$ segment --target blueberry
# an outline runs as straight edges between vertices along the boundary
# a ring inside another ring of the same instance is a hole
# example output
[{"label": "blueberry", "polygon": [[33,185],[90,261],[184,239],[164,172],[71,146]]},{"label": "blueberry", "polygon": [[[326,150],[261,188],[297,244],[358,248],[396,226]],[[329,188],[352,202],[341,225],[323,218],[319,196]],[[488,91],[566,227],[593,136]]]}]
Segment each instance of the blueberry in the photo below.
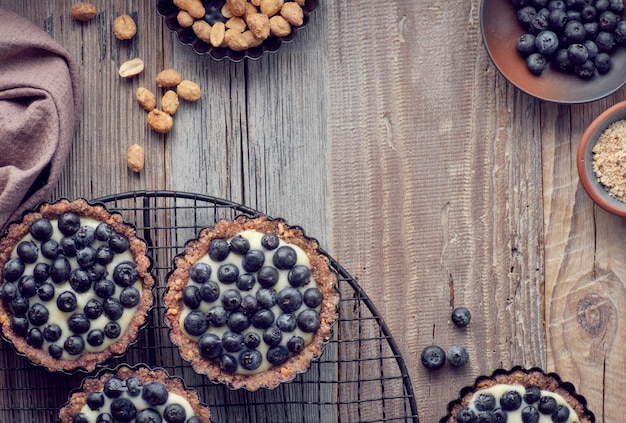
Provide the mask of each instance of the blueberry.
[{"label": "blueberry", "polygon": [[[186,423],[202,423],[199,417],[195,416],[191,416],[187,421]],[[217,10],[219,10],[218,8]]]},{"label": "blueberry", "polygon": [[48,352],[50,356],[56,359],[60,359],[62,357],[63,353],[63,349],[59,346],[55,344],[52,344],[48,346]]},{"label": "blueberry", "polygon": [[64,349],[71,355],[78,355],[82,353],[85,347],[85,343],[82,337],[78,335],[70,335],[66,340],[64,344]]},{"label": "blueberry", "polygon": [[556,409],[552,414],[551,417],[553,422],[558,423],[564,423],[568,421],[570,415],[570,411],[568,407],[565,405],[559,405]]},{"label": "blueberry", "polygon": [[62,331],[61,327],[57,324],[53,323],[45,326],[42,333],[45,340],[49,342],[55,342],[60,339],[61,335],[62,335]]},{"label": "blueberry", "polygon": [[259,307],[268,309],[272,307],[276,304],[276,292],[272,289],[264,288],[260,288],[255,295],[258,302]]},{"label": "blueberry", "polygon": [[108,242],[108,246],[114,253],[119,254],[124,252],[130,248],[130,243],[128,239],[124,236],[120,234],[114,233],[111,237]]},{"label": "blueberry", "polygon": [[261,364],[263,360],[261,353],[257,350],[251,349],[246,349],[240,354],[239,358],[240,366],[246,370],[254,370],[258,368]]},{"label": "blueberry", "polygon": [[580,15],[580,10],[576,10],[570,9],[566,11],[568,18],[569,21],[576,21],[581,22],[582,18],[581,13]]},{"label": "blueberry", "polygon": [[136,423],[162,423],[162,418],[159,412],[152,408],[148,408],[142,410],[137,413],[135,420]]},{"label": "blueberry", "polygon": [[565,26],[563,34],[564,40],[567,44],[578,43],[583,42],[586,37],[586,30],[584,26],[580,21],[574,20],[569,20]]},{"label": "blueberry", "polygon": [[66,212],[61,215],[58,219],[57,225],[59,230],[63,235],[70,236],[77,232],[80,227],[80,217],[72,212]]},{"label": "blueberry", "polygon": [[465,365],[469,361],[469,356],[465,348],[461,346],[453,346],[448,349],[447,354],[447,360],[451,366],[456,367],[461,367]]},{"label": "blueberry", "polygon": [[518,10],[517,15],[519,21],[523,26],[528,27],[532,19],[536,16],[537,12],[536,8],[535,8],[531,6],[525,6]]},{"label": "blueberry", "polygon": [[93,266],[96,262],[96,250],[89,246],[84,247],[77,251],[76,255],[76,259],[79,266],[84,269]]},{"label": "blueberry", "polygon": [[49,220],[44,218],[36,218],[31,224],[29,228],[29,232],[35,240],[43,242],[49,240],[51,237],[53,232],[53,228]]},{"label": "blueberry", "polygon": [[9,303],[18,296],[18,289],[16,283],[5,282],[0,289],[0,299],[5,303]]},{"label": "blueberry", "polygon": [[75,257],[78,247],[74,238],[70,237],[64,237],[60,240],[59,245],[62,253],[67,257]]},{"label": "blueberry", "polygon": [[288,287],[283,289],[279,291],[276,298],[277,304],[285,313],[290,313],[295,311],[299,309],[303,302],[303,297],[301,292],[297,289],[292,287]]},{"label": "blueberry", "polygon": [[284,363],[289,357],[289,352],[287,348],[283,346],[279,345],[278,346],[274,346],[268,349],[267,354],[266,352],[266,357],[269,363],[273,365],[279,365]]},{"label": "blueberry", "polygon": [[227,324],[230,329],[235,332],[241,333],[251,325],[251,322],[247,315],[242,312],[237,311],[230,314],[227,319]]},{"label": "blueberry", "polygon": [[493,412],[485,411],[478,411],[476,414],[476,423],[495,423],[495,419],[492,413]]},{"label": "blueberry", "polygon": [[137,409],[131,400],[124,398],[115,398],[110,405],[111,415],[116,422],[125,423],[132,421],[136,417],[137,413]]},{"label": "blueberry", "polygon": [[82,248],[90,245],[94,242],[95,238],[95,230],[93,227],[86,225],[80,227],[73,237],[76,243],[77,248]]},{"label": "blueberry", "polygon": [[138,305],[141,299],[141,295],[140,291],[136,288],[132,286],[123,289],[119,296],[119,300],[123,307],[128,308],[132,308]]},{"label": "blueberry", "polygon": [[25,316],[29,308],[29,299],[23,296],[18,296],[12,300],[11,304],[11,308],[14,314],[18,316]]},{"label": "blueberry", "polygon": [[234,283],[237,279],[239,275],[239,269],[236,265],[232,264],[222,264],[218,269],[217,276],[219,281],[225,284],[229,284]]},{"label": "blueberry", "polygon": [[99,409],[104,406],[105,400],[105,396],[103,392],[92,392],[87,396],[86,401],[87,405],[89,406],[91,410],[97,411]]},{"label": "blueberry", "polygon": [[24,296],[28,298],[34,296],[36,293],[37,287],[37,283],[34,277],[29,275],[23,275],[18,281],[17,287],[20,293]]},{"label": "blueberry", "polygon": [[608,53],[602,52],[596,56],[595,63],[595,65],[597,70],[600,74],[604,74],[608,72],[611,68],[612,62],[611,63],[611,58]]},{"label": "blueberry", "polygon": [[194,285],[188,285],[183,289],[182,296],[182,300],[185,305],[191,309],[197,309],[200,305],[202,301],[202,297],[201,297],[199,288]]},{"label": "blueberry", "polygon": [[100,241],[107,242],[113,235],[115,233],[112,227],[108,224],[104,222],[100,222],[95,229],[95,238]]},{"label": "blueberry", "polygon": [[457,412],[456,423],[476,423],[476,416],[473,410],[468,407],[463,407],[465,408],[462,408]]},{"label": "blueberry", "polygon": [[37,328],[30,328],[27,333],[26,340],[27,344],[35,348],[41,348],[44,342],[43,337],[41,331]]},{"label": "blueberry", "polygon": [[317,288],[309,288],[304,291],[303,298],[305,305],[311,308],[315,308],[319,306],[322,302],[323,298],[321,291]]},{"label": "blueberry", "polygon": [[260,345],[261,341],[260,337],[257,333],[250,331],[251,332],[247,332],[244,336],[244,345],[248,348],[252,349],[256,348]]},{"label": "blueberry", "polygon": [[124,262],[119,264],[114,268],[112,277],[114,282],[118,285],[122,287],[127,287],[132,285],[137,281],[139,276],[136,268],[134,264],[129,262]]},{"label": "blueberry", "polygon": [[526,59],[527,67],[532,74],[538,75],[542,73],[545,69],[547,65],[547,60],[543,54],[537,53],[531,53]]},{"label": "blueberry", "polygon": [[556,8],[558,9],[552,9],[548,17],[548,22],[549,28],[555,31],[562,32],[568,20],[567,14],[565,10]]},{"label": "blueberry", "polygon": [[539,388],[534,387],[530,387],[528,388],[527,388],[523,397],[524,401],[528,404],[533,404],[538,401],[541,396],[541,392]]},{"label": "blueberry", "polygon": [[588,59],[591,60],[595,60],[599,52],[599,49],[597,45],[594,41],[588,39],[583,42],[583,44],[587,50],[588,54]]},{"label": "blueberry", "polygon": [[68,322],[68,327],[73,333],[78,334],[83,334],[87,332],[90,327],[90,323],[88,319],[84,313],[76,313],[71,315],[68,319],[67,324]]},{"label": "blueberry", "polygon": [[574,73],[581,78],[586,79],[591,79],[594,75],[596,70],[594,62],[590,60],[588,60],[581,64],[576,64],[574,67]]},{"label": "blueberry", "polygon": [[200,297],[201,295],[202,300],[208,302],[212,302],[218,299],[220,294],[220,290],[219,286],[216,282],[212,281],[208,281],[203,283],[199,289]]},{"label": "blueberry", "polygon": [[520,393],[516,391],[512,390],[504,393],[500,399],[500,404],[502,408],[506,411],[513,411],[519,409],[522,403],[522,397]]},{"label": "blueberry", "polygon": [[18,244],[16,251],[19,258],[25,263],[34,263],[38,260],[39,253],[38,249],[34,242],[30,241],[23,241]]},{"label": "blueberry", "polygon": [[269,288],[274,286],[278,282],[279,276],[278,270],[271,266],[263,266],[257,273],[257,279],[260,285],[265,288]]},{"label": "blueberry", "polygon": [[223,307],[219,306],[214,306],[208,311],[207,316],[207,320],[209,324],[213,327],[221,327],[226,325],[228,317],[226,311]]},{"label": "blueberry", "polygon": [[95,263],[94,265],[84,270],[87,272],[89,278],[92,282],[96,282],[104,278],[107,274],[107,270],[106,266],[98,263]]},{"label": "blueberry", "polygon": [[273,256],[273,263],[276,268],[284,270],[293,268],[296,263],[297,259],[297,254],[294,248],[290,246],[282,246],[277,249]]},{"label": "blueberry", "polygon": [[610,4],[609,0],[595,0],[595,1],[594,5],[597,11],[597,12],[601,13],[607,10],[609,10],[609,6]]},{"label": "blueberry", "polygon": [[201,284],[208,282],[211,275],[212,269],[208,264],[201,262],[197,262],[191,266],[189,273],[191,279],[195,282]]},{"label": "blueberry", "polygon": [[451,318],[452,322],[458,327],[466,327],[470,323],[471,319],[471,314],[469,310],[465,307],[457,307],[452,311]]},{"label": "blueberry", "polygon": [[220,239],[213,239],[210,243],[208,250],[208,254],[211,259],[217,262],[221,262],[228,256],[230,252],[230,248],[227,241]]},{"label": "blueberry", "polygon": [[106,279],[102,279],[94,283],[94,291],[98,297],[105,299],[111,297],[115,292],[115,284],[110,280]]},{"label": "blueberry", "polygon": [[63,291],[57,298],[56,303],[59,310],[65,312],[71,312],[76,308],[77,304],[77,300],[76,296],[73,292],[69,291]]},{"label": "blueberry", "polygon": [[546,56],[550,56],[557,50],[559,45],[559,41],[557,35],[553,32],[548,30],[544,30],[537,35],[535,39],[535,45],[538,52]]},{"label": "blueberry", "polygon": [[230,311],[234,311],[239,309],[241,305],[242,299],[241,294],[238,290],[234,289],[229,289],[223,293],[221,298],[221,302],[225,310]]},{"label": "blueberry", "polygon": [[261,309],[254,314],[251,319],[251,323],[253,327],[260,329],[266,329],[270,327],[274,322],[275,317],[273,312],[269,309]]},{"label": "blueberry", "polygon": [[273,250],[277,248],[279,245],[280,241],[279,237],[275,234],[264,234],[261,239],[261,245],[265,248],[269,250]]},{"label": "blueberry", "polygon": [[117,398],[121,396],[124,391],[124,381],[117,377],[113,376],[108,378],[105,383],[103,389],[104,394],[109,398]]},{"label": "blueberry", "polygon": [[123,315],[124,309],[121,303],[117,299],[110,297],[103,300],[103,310],[105,315],[112,321],[116,321]]},{"label": "blueberry", "polygon": [[43,304],[39,303],[34,303],[29,309],[27,313],[28,319],[33,326],[40,326],[44,324],[48,321],[49,315],[49,310]]},{"label": "blueberry", "polygon": [[142,393],[142,398],[152,406],[156,406],[166,404],[168,397],[168,392],[164,385],[158,382],[148,382],[144,387]]},{"label": "blueberry", "polygon": [[40,284],[44,282],[49,278],[50,274],[50,268],[49,264],[41,262],[36,264],[33,269],[33,276],[38,284]]},{"label": "blueberry", "polygon": [[186,332],[193,336],[199,336],[203,334],[208,328],[209,324],[207,319],[207,315],[203,312],[198,310],[194,310],[187,315],[184,320],[184,328]]},{"label": "blueberry", "polygon": [[547,6],[549,10],[560,9],[566,9],[567,6],[566,5],[564,0],[551,0],[548,2],[548,6]]},{"label": "blueberry", "polygon": [[523,408],[521,413],[522,421],[524,423],[538,423],[539,421],[540,415],[536,408],[533,408],[535,407],[529,405]]},{"label": "blueberry", "polygon": [[96,419],[96,423],[116,423],[112,416],[108,413],[101,413],[103,414],[99,414]]},{"label": "blueberry", "polygon": [[615,43],[623,45],[626,44],[626,21],[622,20],[620,20],[617,25],[616,29],[614,31],[614,39]]},{"label": "blueberry", "polygon": [[70,272],[69,279],[69,283],[72,288],[78,293],[83,293],[88,291],[91,287],[91,280],[89,276],[85,270],[81,269],[75,269]]},{"label": "blueberry", "polygon": [[446,358],[446,354],[443,349],[436,345],[432,345],[423,349],[421,356],[421,361],[424,367],[431,370],[436,370],[441,368],[445,363]]},{"label": "blueberry", "polygon": [[265,343],[270,346],[274,346],[279,345],[282,340],[282,331],[276,326],[269,326],[263,333],[262,338]]},{"label": "blueberry", "polygon": [[221,338],[214,334],[210,333],[206,333],[200,336],[197,343],[200,355],[205,358],[210,359],[214,359],[219,357],[222,353]]},{"label": "blueberry", "polygon": [[92,346],[99,346],[103,344],[105,337],[104,332],[99,329],[95,329],[90,331],[87,335],[87,343]]},{"label": "blueberry", "polygon": [[54,283],[60,284],[67,281],[69,277],[71,271],[71,267],[69,262],[66,257],[61,256],[51,262],[50,273],[50,277]]},{"label": "blueberry", "polygon": [[586,38],[589,39],[595,39],[595,38],[600,31],[599,23],[596,21],[592,22],[587,22],[583,24],[586,34]]},{"label": "blueberry", "polygon": [[137,377],[133,376],[132,376],[125,380],[127,381],[126,382],[127,392],[129,396],[134,397],[136,397],[141,393],[142,385],[140,381]]},{"label": "blueberry", "polygon": [[585,63],[589,57],[589,53],[586,47],[582,44],[575,43],[570,45],[567,49],[567,56],[572,63],[576,65],[576,64]]},{"label": "blueberry", "polygon": [[475,400],[475,406],[477,410],[482,411],[490,411],[495,409],[496,405],[496,399],[494,395],[489,393],[480,393]]},{"label": "blueberry", "polygon": [[236,283],[237,288],[242,291],[250,291],[254,286],[256,282],[255,276],[249,273],[243,273],[238,276]]},{"label": "blueberry", "polygon": [[185,409],[179,404],[173,403],[166,406],[163,413],[165,421],[171,423],[185,423],[187,417]]},{"label": "blueberry", "polygon": [[17,316],[13,315],[10,319],[10,325],[11,329],[19,335],[23,336],[27,334],[29,326],[29,323],[27,318],[23,316]]},{"label": "blueberry", "polygon": [[265,261],[265,254],[259,250],[253,249],[246,252],[245,256],[243,258],[242,264],[242,268],[248,272],[257,272],[263,265]]},{"label": "blueberry", "polygon": [[528,31],[534,34],[537,34],[548,29],[549,27],[548,16],[541,13],[537,13],[531,20],[528,25]]},{"label": "blueberry", "polygon": [[97,263],[104,265],[110,264],[113,260],[115,255],[114,253],[108,245],[100,245],[96,251],[96,257],[95,259]]},{"label": "blueberry", "polygon": [[250,244],[247,239],[240,235],[237,235],[230,240],[230,249],[233,253],[244,255],[250,248]]},{"label": "blueberry", "polygon": [[11,282],[16,282],[23,273],[25,269],[25,265],[19,258],[14,258],[7,261],[3,269],[3,276],[6,281]]},{"label": "blueberry", "polygon": [[613,33],[605,31],[600,31],[595,38],[595,42],[599,50],[603,52],[610,52],[613,48],[615,44]]},{"label": "blueberry", "polygon": [[224,350],[232,353],[240,351],[244,348],[244,338],[242,334],[228,331],[223,334],[221,342]]},{"label": "blueberry", "polygon": [[545,414],[550,414],[550,415],[555,411],[557,407],[557,403],[555,398],[550,396],[541,396],[539,400],[538,405],[537,407],[540,413]]},{"label": "blueberry", "polygon": [[276,324],[281,331],[286,332],[291,332],[295,330],[297,326],[297,322],[295,316],[289,312],[285,314],[280,314],[276,320]]},{"label": "blueberry", "polygon": [[308,284],[310,280],[311,276],[311,272],[309,266],[300,265],[296,265],[291,269],[289,270],[288,275],[288,281],[291,285],[295,287],[299,287]]},{"label": "blueberry", "polygon": [[51,260],[53,260],[57,258],[61,251],[61,248],[59,244],[56,240],[51,239],[42,243],[40,247],[42,256]]},{"label": "blueberry", "polygon": [[109,322],[105,325],[104,329],[104,333],[107,338],[111,339],[115,339],[119,337],[121,333],[121,326],[116,322]]},{"label": "blueberry", "polygon": [[310,333],[315,332],[319,328],[320,324],[320,316],[318,312],[314,310],[310,309],[306,309],[298,314],[297,318],[297,322],[299,329],[306,333]]},{"label": "blueberry", "polygon": [[79,414],[74,415],[72,419],[72,423],[87,423],[89,422],[85,414],[81,413],[77,413]]},{"label": "blueberry", "polygon": [[617,14],[610,10],[601,13],[598,19],[599,26],[601,31],[605,31],[610,32],[614,31],[617,27],[620,18]]},{"label": "blueberry", "polygon": [[304,349],[304,340],[302,337],[294,335],[287,342],[287,349],[292,353],[296,354],[300,352]]},{"label": "blueberry", "polygon": [[585,5],[581,10],[581,14],[582,22],[588,22],[595,21],[598,15],[595,7],[591,5]]},{"label": "blueberry", "polygon": [[237,363],[237,359],[233,356],[229,354],[224,354],[220,356],[220,368],[224,371],[230,373],[234,373],[237,369],[238,365]]},{"label": "blueberry", "polygon": [[621,15],[624,11],[624,7],[623,0],[610,0],[609,10],[610,10],[617,14]]}]

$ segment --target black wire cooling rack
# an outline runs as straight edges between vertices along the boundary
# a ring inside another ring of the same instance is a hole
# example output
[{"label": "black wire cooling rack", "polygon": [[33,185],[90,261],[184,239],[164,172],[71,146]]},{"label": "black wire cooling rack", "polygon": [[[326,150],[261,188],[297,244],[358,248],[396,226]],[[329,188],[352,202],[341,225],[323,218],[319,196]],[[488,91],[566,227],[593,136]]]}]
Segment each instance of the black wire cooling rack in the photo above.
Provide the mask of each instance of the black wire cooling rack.
[{"label": "black wire cooling rack", "polygon": [[[229,389],[223,385],[211,383],[206,377],[196,374],[188,363],[180,359],[177,348],[169,341],[168,330],[164,322],[162,297],[174,256],[182,252],[186,241],[195,238],[203,227],[210,226],[221,219],[231,219],[241,214],[253,216],[261,213],[241,205],[205,195],[170,191],[136,191],[99,198],[95,202],[103,203],[109,210],[120,212],[126,221],[135,225],[138,235],[147,242],[154,262],[153,271],[157,281],[155,290],[156,304],[138,342],[133,345],[124,356],[110,361],[106,367],[113,367],[121,363],[136,364],[140,363],[163,368],[171,374],[183,378],[187,387],[197,390],[203,403],[209,406],[214,423],[238,422],[275,423],[419,422],[412,386],[404,361],[387,327],[372,302],[346,270],[330,257],[331,265],[339,275],[338,289],[341,296],[338,322],[334,328],[334,336],[325,347],[322,357],[312,363],[309,371],[273,390],[246,391]],[[71,390],[79,387],[82,379],[88,375],[81,373],[71,375],[52,373],[31,364],[23,357],[17,355],[9,344],[3,341],[0,345],[0,422],[58,422],[58,410],[66,403]]]}]

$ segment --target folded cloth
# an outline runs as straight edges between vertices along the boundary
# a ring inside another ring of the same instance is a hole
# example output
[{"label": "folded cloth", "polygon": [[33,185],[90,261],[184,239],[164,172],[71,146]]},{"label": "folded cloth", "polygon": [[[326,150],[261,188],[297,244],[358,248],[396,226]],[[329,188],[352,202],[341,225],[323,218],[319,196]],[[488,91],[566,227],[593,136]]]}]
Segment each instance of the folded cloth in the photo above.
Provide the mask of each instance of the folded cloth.
[{"label": "folded cloth", "polygon": [[24,211],[47,199],[58,180],[65,164],[80,116],[82,106],[78,72],[67,51],[35,24],[13,13],[0,8],[0,228]]}]

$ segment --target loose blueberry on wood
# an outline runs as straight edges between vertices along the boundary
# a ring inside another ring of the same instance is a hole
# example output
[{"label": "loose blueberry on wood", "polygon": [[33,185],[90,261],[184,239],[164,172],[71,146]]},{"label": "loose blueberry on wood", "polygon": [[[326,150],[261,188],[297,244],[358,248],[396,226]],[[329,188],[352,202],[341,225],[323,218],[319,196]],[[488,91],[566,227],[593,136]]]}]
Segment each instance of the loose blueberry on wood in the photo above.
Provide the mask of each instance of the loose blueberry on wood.
[{"label": "loose blueberry on wood", "polygon": [[458,307],[453,310],[451,317],[452,322],[458,327],[466,327],[470,323],[471,319],[471,314],[469,310],[465,307]]},{"label": "loose blueberry on wood", "polygon": [[431,345],[423,349],[421,356],[421,361],[424,367],[431,370],[436,370],[441,368],[444,366],[446,359],[446,355],[444,351],[441,347],[435,345]]},{"label": "loose blueberry on wood", "polygon": [[447,359],[448,363],[454,367],[461,367],[467,364],[469,359],[469,355],[464,347],[460,346],[453,346],[448,349],[447,354]]}]

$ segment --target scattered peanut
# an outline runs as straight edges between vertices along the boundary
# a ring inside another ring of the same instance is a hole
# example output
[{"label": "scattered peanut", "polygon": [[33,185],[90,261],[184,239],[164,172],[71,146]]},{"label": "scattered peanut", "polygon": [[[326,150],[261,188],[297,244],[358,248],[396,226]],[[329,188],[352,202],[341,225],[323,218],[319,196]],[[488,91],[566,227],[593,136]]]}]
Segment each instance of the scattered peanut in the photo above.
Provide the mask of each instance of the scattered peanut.
[{"label": "scattered peanut", "polygon": [[281,16],[285,18],[292,26],[298,27],[302,25],[304,16],[303,13],[303,9],[295,2],[288,2],[283,5],[280,12]]},{"label": "scattered peanut", "polygon": [[201,40],[207,43],[210,43],[211,26],[209,23],[203,20],[198,20],[193,23],[192,28],[197,37]]},{"label": "scattered peanut", "polygon": [[166,69],[158,73],[156,77],[156,82],[157,86],[162,87],[169,88],[177,86],[181,82],[182,78],[180,74],[176,70],[169,68],[171,69]]},{"label": "scattered peanut", "polygon": [[136,91],[135,97],[139,104],[147,111],[153,110],[156,106],[156,97],[154,93],[147,89],[143,87],[139,87]]},{"label": "scattered peanut", "polygon": [[137,32],[137,28],[135,22],[131,16],[126,14],[118,16],[114,21],[112,31],[116,38],[120,40],[128,40],[134,37]]},{"label": "scattered peanut", "polygon": [[270,23],[270,30],[271,34],[275,36],[280,37],[288,36],[291,32],[291,26],[286,19],[279,15],[272,16],[269,21]]},{"label": "scattered peanut", "polygon": [[176,91],[179,97],[187,101],[196,101],[200,99],[202,94],[200,87],[194,82],[190,80],[183,80],[178,85]]},{"label": "scattered peanut", "polygon": [[172,116],[158,109],[153,109],[148,113],[147,120],[148,125],[155,131],[163,134],[168,133],[172,129],[173,125],[173,120]]},{"label": "scattered peanut", "polygon": [[127,165],[130,170],[134,172],[140,172],[144,168],[145,158],[145,152],[142,146],[138,144],[134,144],[129,146],[127,150]]},{"label": "scattered peanut", "polygon": [[130,78],[135,76],[143,72],[144,68],[144,61],[140,58],[137,58],[126,61],[120,67],[118,72],[121,77],[126,78]]},{"label": "scattered peanut", "polygon": [[71,6],[70,13],[72,18],[78,21],[86,22],[92,19],[96,15],[97,11],[96,6],[93,4],[85,2],[81,2]]},{"label": "scattered peanut", "polygon": [[193,17],[197,19],[203,18],[206,12],[201,0],[173,0],[174,4],[181,9],[186,11]]},{"label": "scattered peanut", "polygon": [[180,10],[178,14],[177,15],[177,21],[181,27],[191,27],[195,20],[188,12],[184,10]]},{"label": "scattered peanut", "polygon": [[179,100],[178,96],[176,92],[172,90],[167,90],[164,94],[162,98],[161,103],[162,110],[166,113],[170,115],[174,115],[178,108],[179,104]]}]

